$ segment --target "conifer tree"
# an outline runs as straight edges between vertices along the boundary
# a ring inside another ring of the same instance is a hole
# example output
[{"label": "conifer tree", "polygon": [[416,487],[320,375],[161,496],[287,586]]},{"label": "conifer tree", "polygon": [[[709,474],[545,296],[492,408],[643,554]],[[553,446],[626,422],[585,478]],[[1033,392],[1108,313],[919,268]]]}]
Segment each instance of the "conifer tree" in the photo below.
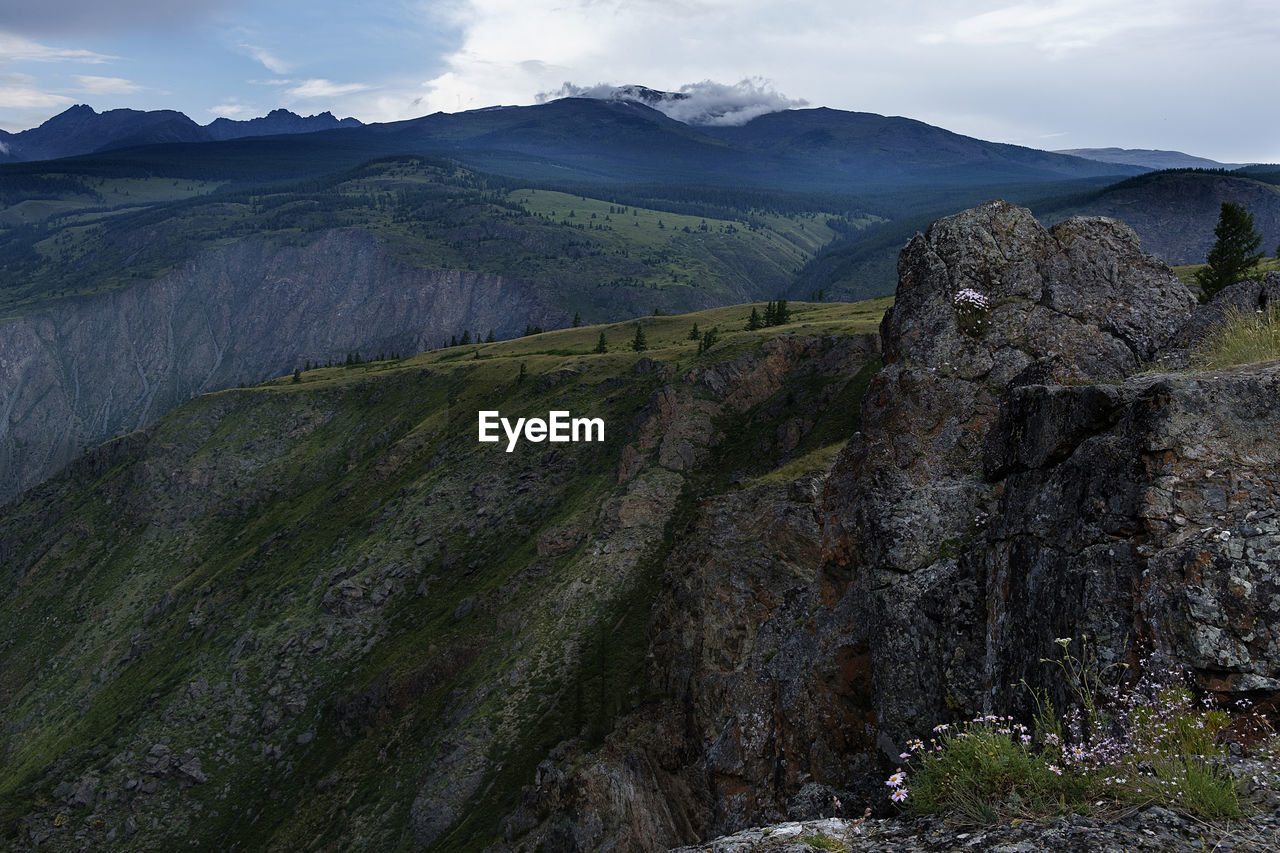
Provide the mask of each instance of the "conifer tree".
[{"label": "conifer tree", "polygon": [[751,331],[757,330],[763,327],[763,321],[756,307],[753,306],[746,326],[746,330]]},{"label": "conifer tree", "polygon": [[575,312],[572,322],[572,327],[576,328],[582,326],[582,319],[580,313]]},{"label": "conifer tree", "polygon": [[766,327],[770,327],[776,325],[776,307],[774,302],[771,301],[767,303],[763,318],[763,325]]},{"label": "conifer tree", "polygon": [[775,306],[775,310],[774,325],[784,325],[791,322],[790,312],[785,299],[779,299]]},{"label": "conifer tree", "polygon": [[608,347],[606,337],[604,331],[601,331],[600,333],[598,342],[594,351],[595,353],[600,354],[607,353]]},{"label": "conifer tree", "polygon": [[1262,238],[1255,228],[1253,214],[1241,205],[1225,201],[1221,205],[1220,216],[1214,232],[1216,240],[1207,257],[1207,266],[1196,272],[1196,278],[1202,289],[1201,301],[1207,302],[1220,290],[1247,278],[1265,254],[1258,251]]},{"label": "conifer tree", "polygon": [[641,324],[637,323],[635,336],[631,344],[632,348],[638,353],[647,349],[647,342],[644,330]]},{"label": "conifer tree", "polygon": [[699,330],[698,324],[695,322],[687,336],[689,340],[693,340],[696,341],[701,339],[701,333]]},{"label": "conifer tree", "polygon": [[460,345],[469,345],[471,342],[471,335],[470,330],[464,330],[463,335],[460,341]]},{"label": "conifer tree", "polygon": [[485,343],[493,343],[495,340],[494,330],[490,329],[486,338]]}]

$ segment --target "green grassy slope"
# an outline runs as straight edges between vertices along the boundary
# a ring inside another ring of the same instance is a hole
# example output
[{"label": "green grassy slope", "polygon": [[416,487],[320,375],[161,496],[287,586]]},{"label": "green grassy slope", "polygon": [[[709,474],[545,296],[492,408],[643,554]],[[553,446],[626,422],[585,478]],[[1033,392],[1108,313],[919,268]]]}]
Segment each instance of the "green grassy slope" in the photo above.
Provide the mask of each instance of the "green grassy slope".
[{"label": "green grassy slope", "polygon": [[[871,366],[857,359],[821,369],[768,340],[822,336],[821,348],[875,329],[887,301],[865,304],[792,304],[792,325],[742,332],[749,305],[566,330],[493,344],[451,348],[401,360],[322,369],[194,399],[148,430],[104,446],[0,513],[0,560],[8,590],[0,603],[0,837],[49,849],[167,850],[178,844],[214,849],[393,849],[478,850],[490,842],[547,749],[564,738],[598,739],[615,716],[642,701],[646,618],[662,562],[694,499],[741,479],[824,466],[833,446],[856,428],[857,401]],[[476,412],[483,407],[512,418],[561,409],[606,419],[605,442],[588,444],[525,444],[512,453],[476,442]],[[808,425],[798,445],[779,446],[776,421],[798,413]],[[721,330],[721,342],[701,356],[687,332],[694,325]],[[642,324],[651,348],[641,354],[625,347]],[[610,351],[593,353],[603,330]]]},{"label": "green grassy slope", "polygon": [[609,318],[609,287],[665,291],[658,303],[675,310],[783,295],[794,273],[834,236],[824,217],[812,213],[709,219],[628,206],[625,215],[607,213],[622,208],[602,201],[528,189],[439,161],[407,156],[376,161],[340,175],[282,189],[203,195],[214,184],[160,177],[141,179],[69,174],[13,189],[0,211],[0,311],[13,312],[47,299],[101,292],[167,274],[211,247],[250,238],[282,245],[306,243],[334,228],[359,228],[384,237],[392,251],[411,264],[424,267],[476,270],[549,283],[563,296],[566,310],[579,310],[590,319]]}]

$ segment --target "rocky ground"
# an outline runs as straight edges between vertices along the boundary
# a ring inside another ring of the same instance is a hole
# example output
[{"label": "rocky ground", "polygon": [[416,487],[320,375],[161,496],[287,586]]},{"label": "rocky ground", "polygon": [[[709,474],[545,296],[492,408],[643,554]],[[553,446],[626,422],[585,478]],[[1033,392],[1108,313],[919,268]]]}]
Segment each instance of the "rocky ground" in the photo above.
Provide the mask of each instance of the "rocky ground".
[{"label": "rocky ground", "polygon": [[1274,785],[1254,783],[1274,778],[1272,769],[1257,761],[1233,758],[1229,767],[1247,790],[1248,815],[1236,820],[1206,821],[1157,805],[1127,806],[1100,804],[1096,814],[1025,820],[987,826],[960,825],[938,817],[872,817],[832,816],[750,828],[702,843],[673,849],[670,853],[809,853],[826,850],[841,853],[939,853],[943,851],[972,851],[976,853],[1127,853],[1131,851],[1163,851],[1167,853],[1280,851],[1280,795]]},{"label": "rocky ground", "polygon": [[941,851],[977,851],[993,853],[1038,853],[1045,850],[1060,853],[1127,853],[1131,851],[1164,851],[1168,853],[1190,853],[1194,851],[1274,851],[1280,848],[1280,814],[1269,812],[1238,821],[1210,823],[1195,820],[1155,805],[1111,818],[1072,816],[1045,822],[1026,821],[1018,824],[979,828],[954,827],[937,818],[856,820],[833,818],[750,829],[702,844],[678,848],[671,853],[810,853],[826,849],[851,853],[934,853]]}]

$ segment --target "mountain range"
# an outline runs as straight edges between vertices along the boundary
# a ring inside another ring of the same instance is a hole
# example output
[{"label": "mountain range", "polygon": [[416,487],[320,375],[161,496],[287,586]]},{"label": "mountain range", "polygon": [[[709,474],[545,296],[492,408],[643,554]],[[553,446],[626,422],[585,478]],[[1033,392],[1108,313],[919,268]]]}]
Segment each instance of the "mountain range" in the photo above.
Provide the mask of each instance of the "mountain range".
[{"label": "mountain range", "polygon": [[[386,154],[413,153],[446,156],[478,169],[530,179],[600,183],[644,182],[749,186],[788,191],[860,192],[1052,181],[1138,174],[1143,169],[965,137],[912,119],[821,108],[768,113],[739,126],[696,126],[677,121],[646,105],[643,92],[632,99],[565,98],[529,107],[502,107],[370,125],[324,113],[304,119],[283,109],[250,121],[219,120],[202,127],[176,111],[113,110],[100,114],[85,106],[75,106],[31,130],[0,136],[10,163],[132,149],[121,156],[133,161],[164,162],[212,161],[261,156],[268,162],[296,160],[283,177],[311,176]],[[285,139],[261,138],[246,146],[200,149],[174,143],[203,143],[282,135]],[[308,133],[305,143],[291,135]]]},{"label": "mountain range", "polygon": [[306,133],[342,127],[359,127],[362,123],[353,118],[337,119],[328,111],[305,118],[285,109],[272,110],[267,116],[242,121],[221,117],[203,127],[179,111],[167,110],[142,111],[130,109],[115,109],[100,113],[85,105],[75,105],[34,128],[16,133],[0,132],[0,163],[51,159],[127,147],[178,142],[206,142],[267,135]]}]

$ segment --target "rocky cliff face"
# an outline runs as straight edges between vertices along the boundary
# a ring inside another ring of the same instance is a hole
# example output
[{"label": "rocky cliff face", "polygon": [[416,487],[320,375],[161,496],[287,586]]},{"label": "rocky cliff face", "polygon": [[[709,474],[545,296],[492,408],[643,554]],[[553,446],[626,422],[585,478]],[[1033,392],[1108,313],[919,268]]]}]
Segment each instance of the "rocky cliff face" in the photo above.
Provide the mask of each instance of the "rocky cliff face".
[{"label": "rocky cliff face", "polygon": [[[849,444],[826,487],[825,575],[840,593],[868,603],[864,632],[879,671],[875,712],[881,731],[896,743],[949,707],[983,712],[1040,657],[1049,657],[1053,638],[1107,629],[1108,648],[1123,656],[1122,637],[1135,628],[1124,614],[1131,566],[1119,568],[1141,531],[1143,449],[1133,433],[1115,438],[1110,455],[1087,439],[1113,425],[1126,385],[1114,386],[1156,354],[1190,316],[1193,300],[1165,265],[1141,252],[1132,231],[1112,220],[1069,220],[1047,232],[1020,208],[995,203],[940,221],[910,243],[901,256],[898,301],[883,325],[886,365],[867,394],[864,431]],[[962,290],[987,307],[966,311]],[[1069,482],[1047,483],[1075,471]],[[1084,443],[1076,467],[1069,460]]]},{"label": "rocky cliff face", "polygon": [[[978,714],[1024,710],[1015,682],[1055,686],[1039,659],[1052,657],[1055,637],[1089,635],[1102,660],[1138,663],[1144,656],[1190,669],[1205,689],[1256,698],[1274,696],[1280,686],[1272,603],[1277,593],[1277,452],[1271,439],[1280,425],[1280,370],[1273,365],[1213,373],[1143,373],[1191,320],[1194,300],[1163,263],[1141,252],[1132,230],[1110,219],[1074,219],[1046,231],[1026,210],[995,202],[936,223],[902,252],[897,301],[881,328],[886,363],[864,398],[862,425],[825,478],[794,483],[789,490],[742,492],[704,505],[682,548],[673,552],[651,627],[653,684],[666,699],[659,712],[619,727],[605,750],[543,766],[506,838],[510,849],[648,850],[785,818],[812,818],[884,803],[882,776],[906,743],[938,723]],[[619,789],[679,792],[639,822],[620,809]]]},{"label": "rocky cliff face", "polygon": [[198,394],[289,373],[307,362],[344,361],[347,355],[410,354],[435,347],[465,329],[507,337],[519,335],[526,325],[563,325],[568,318],[549,306],[545,286],[489,274],[413,268],[396,261],[378,239],[356,229],[329,232],[308,246],[276,248],[262,242],[240,241],[202,254],[178,272],[128,290],[58,305],[38,313],[0,323],[0,503],[59,469],[86,448],[111,437],[149,425],[174,406]]}]

